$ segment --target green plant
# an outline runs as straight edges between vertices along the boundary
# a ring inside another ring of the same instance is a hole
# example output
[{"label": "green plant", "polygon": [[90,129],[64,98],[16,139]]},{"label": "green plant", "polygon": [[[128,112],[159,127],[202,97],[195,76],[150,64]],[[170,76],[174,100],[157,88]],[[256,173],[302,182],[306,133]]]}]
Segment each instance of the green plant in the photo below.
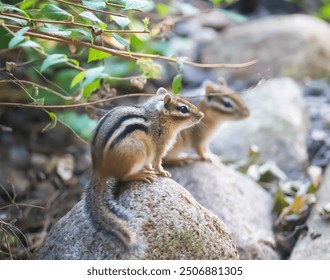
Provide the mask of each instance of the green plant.
[{"label": "green plant", "polygon": [[[171,63],[179,63],[179,73],[172,84],[176,93],[180,90],[184,64],[188,64],[196,67],[216,67],[239,68],[252,64],[232,65],[221,64],[203,65],[175,57],[163,56],[165,51],[156,46],[154,38],[150,34],[150,19],[144,15],[135,16],[135,11],[140,11],[148,7],[150,1],[124,0],[77,0],[73,1],[57,0],[25,0],[20,2],[14,1],[7,5],[0,0],[0,59],[6,63],[0,70],[1,77],[0,84],[2,88],[0,104],[4,106],[15,106],[36,107],[42,109],[49,115],[50,123],[44,130],[54,127],[59,121],[74,130],[71,120],[80,121],[92,129],[96,124],[85,115],[80,118],[60,118],[56,110],[92,106],[99,103],[108,102],[121,96],[116,96],[115,91],[109,89],[116,88],[123,84],[137,86],[143,88],[148,79],[161,79],[160,66],[154,61],[161,60]],[[90,137],[90,133],[83,134],[75,131],[88,141]],[[15,99],[11,92],[15,87]]]}]

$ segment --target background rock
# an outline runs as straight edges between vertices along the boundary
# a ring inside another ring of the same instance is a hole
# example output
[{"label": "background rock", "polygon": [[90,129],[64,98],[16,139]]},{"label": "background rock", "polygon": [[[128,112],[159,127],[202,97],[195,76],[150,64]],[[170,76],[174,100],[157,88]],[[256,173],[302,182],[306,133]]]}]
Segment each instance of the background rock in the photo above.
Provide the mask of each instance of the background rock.
[{"label": "background rock", "polygon": [[237,251],[229,230],[216,216],[196,202],[194,198],[183,188],[172,180],[161,178],[155,184],[135,183],[128,184],[129,188],[120,195],[118,203],[124,207],[130,216],[137,234],[137,246],[128,252],[118,245],[118,241],[95,230],[92,226],[85,209],[84,200],[80,201],[75,207],[54,226],[40,251],[40,259],[238,259]]},{"label": "background rock", "polygon": [[300,238],[297,242],[291,255],[291,259],[299,259],[330,260],[330,219],[325,220],[320,217],[318,208],[323,206],[328,203],[330,203],[330,165],[329,165],[325,174],[324,180],[318,193],[318,201],[311,214],[307,221],[308,233]]},{"label": "background rock", "polygon": [[328,73],[328,66],[330,62],[330,46],[327,41],[330,36],[330,28],[328,24],[312,16],[296,15],[273,16],[261,19],[253,20],[243,25],[227,28],[220,36],[203,51],[202,58],[202,63],[240,63],[252,60],[257,59],[258,63],[254,66],[238,70],[214,70],[217,74],[232,79],[236,79],[243,78],[247,80],[257,80],[261,78],[269,78],[279,76],[285,74],[299,78],[307,76],[314,78],[322,77]]},{"label": "background rock", "polygon": [[297,84],[290,78],[281,78],[267,81],[253,89],[246,92],[243,96],[250,110],[251,114],[247,119],[240,121],[226,123],[221,127],[218,135],[212,143],[211,148],[212,151],[228,159],[235,161],[239,160],[247,156],[249,147],[254,144],[260,148],[261,154],[261,161],[273,160],[278,164],[280,168],[287,172],[296,171],[303,171],[307,163],[307,159],[306,136],[309,122],[306,107],[301,90]]},{"label": "background rock", "polygon": [[200,203],[205,207],[214,213],[230,228],[239,253],[240,259],[277,259],[278,255],[272,248],[275,244],[272,228],[272,200],[271,196],[251,179],[223,165],[217,166],[208,163],[196,162],[196,163],[182,167],[171,168],[170,171],[174,179],[186,188],[195,198]]}]

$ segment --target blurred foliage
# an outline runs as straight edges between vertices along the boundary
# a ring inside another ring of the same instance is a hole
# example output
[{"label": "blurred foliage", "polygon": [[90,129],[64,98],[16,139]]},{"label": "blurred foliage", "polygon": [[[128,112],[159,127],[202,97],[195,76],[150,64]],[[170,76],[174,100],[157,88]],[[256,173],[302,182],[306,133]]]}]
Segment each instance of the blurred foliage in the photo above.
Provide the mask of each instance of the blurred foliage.
[{"label": "blurred foliage", "polygon": [[[72,112],[64,113],[51,112],[45,105],[66,105],[83,105],[88,102],[103,99],[109,99],[114,96],[114,91],[104,91],[104,88],[117,88],[124,84],[134,86],[139,90],[143,89],[148,79],[161,79],[161,67],[145,54],[166,55],[170,52],[167,42],[157,39],[160,34],[161,30],[156,31],[156,36],[151,36],[149,28],[150,22],[149,18],[138,12],[144,9],[150,10],[154,4],[150,1],[123,0],[115,1],[102,0],[80,1],[67,1],[59,0],[51,1],[41,0],[37,1],[25,0],[23,1],[0,1],[0,58],[7,66],[0,69],[0,82],[3,89],[15,87],[21,92],[21,96],[15,96],[15,100],[25,104],[38,105],[46,111],[50,118],[50,123],[44,130],[54,127],[59,119],[83,138],[90,138],[82,128],[86,123],[92,127],[96,124],[90,120],[88,116]],[[12,96],[1,90],[1,101],[12,101]],[[152,24],[156,29],[157,21]]]}]

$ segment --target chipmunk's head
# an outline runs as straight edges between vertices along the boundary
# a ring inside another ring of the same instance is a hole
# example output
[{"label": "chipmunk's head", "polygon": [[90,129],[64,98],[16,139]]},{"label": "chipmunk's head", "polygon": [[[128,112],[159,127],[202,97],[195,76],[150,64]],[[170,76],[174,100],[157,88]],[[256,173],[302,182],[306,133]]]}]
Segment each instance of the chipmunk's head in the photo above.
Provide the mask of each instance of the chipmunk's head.
[{"label": "chipmunk's head", "polygon": [[183,129],[191,126],[199,122],[203,118],[204,114],[194,105],[185,99],[171,94],[164,88],[159,88],[157,92],[157,96],[162,96],[162,100],[157,105],[157,110],[161,111],[164,115],[168,117],[171,122],[176,124],[179,128]]},{"label": "chipmunk's head", "polygon": [[211,112],[212,116],[218,117],[224,119],[230,120],[234,120],[243,119],[249,116],[250,112],[245,103],[238,93],[228,87],[226,83],[223,79],[219,79],[217,83],[207,82],[205,85],[205,98],[202,102],[202,111],[207,115],[207,111]]}]

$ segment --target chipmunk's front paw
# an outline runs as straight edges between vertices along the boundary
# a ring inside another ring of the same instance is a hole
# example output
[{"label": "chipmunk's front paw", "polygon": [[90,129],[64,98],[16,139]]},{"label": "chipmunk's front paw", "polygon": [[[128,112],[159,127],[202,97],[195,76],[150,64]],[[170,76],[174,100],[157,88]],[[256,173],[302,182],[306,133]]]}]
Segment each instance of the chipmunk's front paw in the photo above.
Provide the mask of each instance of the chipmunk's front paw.
[{"label": "chipmunk's front paw", "polygon": [[169,177],[169,178],[173,176],[170,174],[171,173],[163,169],[159,169],[161,170],[158,170],[158,174],[163,177]]},{"label": "chipmunk's front paw", "polygon": [[214,164],[218,164],[220,163],[220,159],[217,155],[212,153],[209,153],[205,155],[201,158],[204,161],[210,162],[210,163]]}]

